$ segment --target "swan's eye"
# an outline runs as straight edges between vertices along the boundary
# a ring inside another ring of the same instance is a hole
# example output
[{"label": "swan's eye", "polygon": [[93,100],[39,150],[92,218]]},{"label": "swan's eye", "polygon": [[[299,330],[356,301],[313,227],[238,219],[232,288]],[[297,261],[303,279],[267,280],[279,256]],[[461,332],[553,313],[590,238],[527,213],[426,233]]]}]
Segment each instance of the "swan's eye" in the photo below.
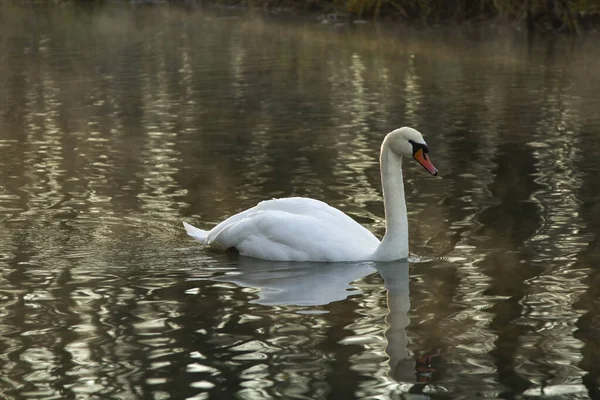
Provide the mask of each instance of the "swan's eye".
[{"label": "swan's eye", "polygon": [[413,155],[419,151],[421,149],[424,151],[422,152],[426,154],[430,151],[429,150],[426,144],[418,143],[414,142],[413,140],[409,140],[413,148]]}]

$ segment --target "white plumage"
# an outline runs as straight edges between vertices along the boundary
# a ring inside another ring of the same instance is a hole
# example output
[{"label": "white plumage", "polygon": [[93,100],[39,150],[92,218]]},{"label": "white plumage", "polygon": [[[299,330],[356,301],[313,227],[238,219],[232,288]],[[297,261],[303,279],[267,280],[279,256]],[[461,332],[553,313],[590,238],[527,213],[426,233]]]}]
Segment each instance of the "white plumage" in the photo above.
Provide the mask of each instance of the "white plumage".
[{"label": "white plumage", "polygon": [[203,231],[184,223],[188,234],[212,248],[221,249],[235,248],[243,255],[268,260],[291,261],[337,261],[366,260],[375,250],[380,242],[372,233],[342,212],[320,201],[309,198],[294,197],[264,201],[253,207],[229,218],[219,224],[209,232]]},{"label": "white plumage", "polygon": [[209,231],[202,230],[184,222],[184,227],[189,235],[212,249],[223,250],[234,248],[242,255],[268,260],[287,261],[310,261],[331,262],[371,260],[376,261],[388,261],[406,258],[408,254],[408,228],[401,165],[402,156],[412,156],[433,174],[438,174],[427,158],[427,147],[420,133],[413,129],[404,127],[389,133],[382,144],[381,153],[382,180],[387,229],[385,237],[381,242],[369,231],[341,211],[315,199],[296,197],[263,201],[256,206],[228,218]]}]

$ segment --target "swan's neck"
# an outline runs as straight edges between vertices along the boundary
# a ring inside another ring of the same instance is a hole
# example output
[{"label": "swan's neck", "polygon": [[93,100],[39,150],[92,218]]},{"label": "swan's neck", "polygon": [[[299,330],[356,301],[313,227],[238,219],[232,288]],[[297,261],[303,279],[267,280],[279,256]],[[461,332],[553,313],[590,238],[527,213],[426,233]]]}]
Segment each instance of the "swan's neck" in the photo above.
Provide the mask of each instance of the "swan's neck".
[{"label": "swan's neck", "polygon": [[397,155],[390,150],[385,140],[381,150],[380,163],[384,202],[386,225],[386,232],[384,237],[374,254],[377,261],[386,261],[402,259],[408,257],[408,223],[402,169],[402,157]]}]

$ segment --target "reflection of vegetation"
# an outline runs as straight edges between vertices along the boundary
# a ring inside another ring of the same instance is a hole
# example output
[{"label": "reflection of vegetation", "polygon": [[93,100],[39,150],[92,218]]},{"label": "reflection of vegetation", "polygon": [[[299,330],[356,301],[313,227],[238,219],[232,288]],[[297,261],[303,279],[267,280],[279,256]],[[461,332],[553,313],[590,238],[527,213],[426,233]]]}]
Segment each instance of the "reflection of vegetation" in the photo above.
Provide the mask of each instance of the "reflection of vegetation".
[{"label": "reflection of vegetation", "polygon": [[[574,33],[591,28],[600,23],[600,2],[593,0],[483,0],[478,1],[464,0],[327,0],[323,1],[313,0],[211,0],[206,2],[218,5],[231,5],[276,10],[289,9],[312,12],[329,13],[334,21],[339,21],[341,14],[347,13],[353,18],[379,18],[413,20],[429,23],[482,21],[494,19],[523,22],[530,30],[539,29]],[[83,4],[101,4],[105,0],[47,0],[53,4],[68,2]],[[153,4],[158,0],[136,0],[131,4]]]},{"label": "reflection of vegetation", "polygon": [[[580,29],[588,27],[600,19],[600,3],[592,0],[509,0],[482,0],[478,1],[464,0],[330,0],[321,2],[301,0],[246,0],[242,1],[232,0],[237,3],[248,4],[252,6],[270,7],[289,6],[310,10],[348,12],[357,18],[384,17],[393,17],[411,20],[420,20],[426,22],[483,20],[495,18],[517,21],[526,21],[530,29],[537,27],[555,30],[575,32]],[[223,0],[217,0],[219,4]]]}]

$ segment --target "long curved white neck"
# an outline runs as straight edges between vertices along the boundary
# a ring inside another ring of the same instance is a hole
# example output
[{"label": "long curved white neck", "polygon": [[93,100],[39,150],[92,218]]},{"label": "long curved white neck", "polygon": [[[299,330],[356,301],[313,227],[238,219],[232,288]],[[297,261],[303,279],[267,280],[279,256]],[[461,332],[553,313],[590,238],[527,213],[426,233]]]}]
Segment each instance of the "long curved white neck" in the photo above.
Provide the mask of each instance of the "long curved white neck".
[{"label": "long curved white neck", "polygon": [[381,151],[380,160],[381,176],[383,191],[386,225],[386,234],[374,254],[375,261],[387,261],[403,259],[408,257],[408,222],[406,205],[402,169],[402,157],[397,155],[390,149],[387,141],[384,141]]}]

